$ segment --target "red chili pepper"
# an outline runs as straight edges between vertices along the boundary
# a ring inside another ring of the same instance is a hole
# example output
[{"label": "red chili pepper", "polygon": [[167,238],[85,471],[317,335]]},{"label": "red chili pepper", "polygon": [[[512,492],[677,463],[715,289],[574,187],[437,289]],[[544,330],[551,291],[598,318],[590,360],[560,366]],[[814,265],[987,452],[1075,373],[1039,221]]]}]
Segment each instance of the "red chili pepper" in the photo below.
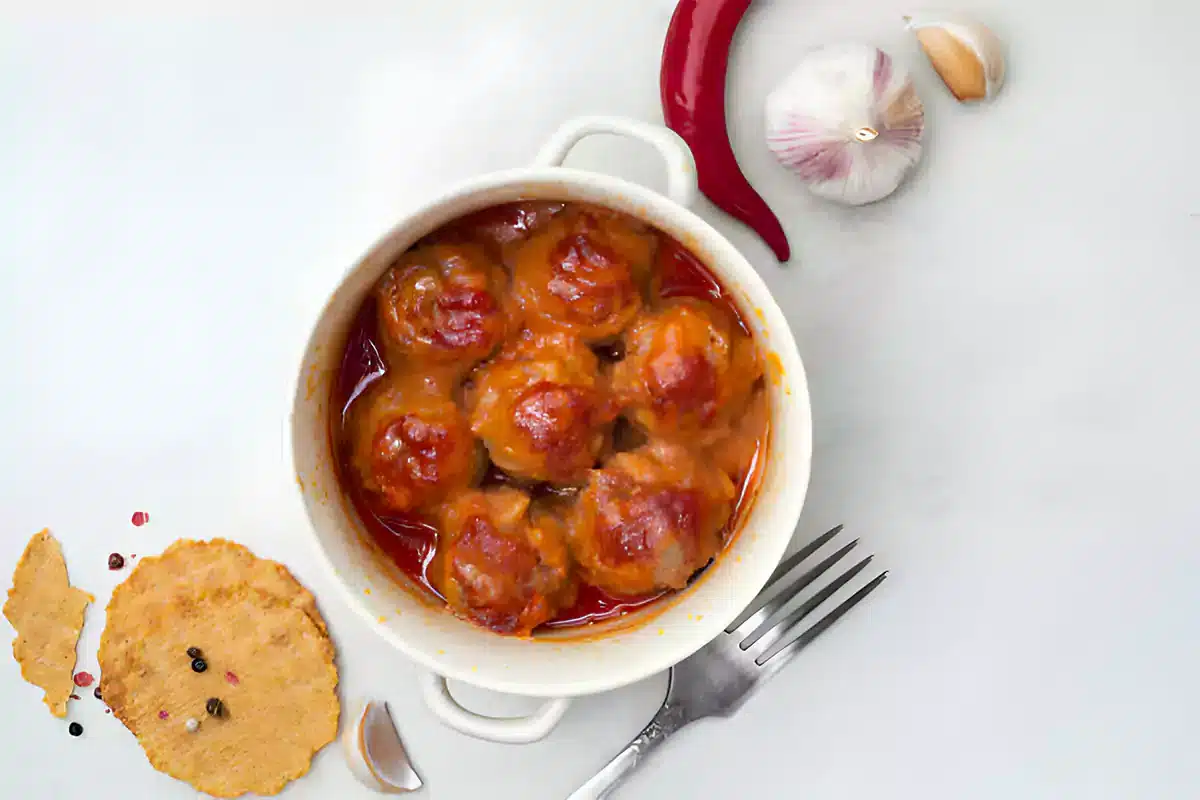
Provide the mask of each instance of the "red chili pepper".
[{"label": "red chili pepper", "polygon": [[790,260],[790,247],[780,222],[741,171],[729,141],[725,113],[725,98],[727,63],[734,33],[752,0],[681,0],[670,22],[664,47],[660,79],[661,97],[665,121],[692,149],[697,165],[699,186],[702,192],[719,207],[755,230],[770,247],[781,262]]}]

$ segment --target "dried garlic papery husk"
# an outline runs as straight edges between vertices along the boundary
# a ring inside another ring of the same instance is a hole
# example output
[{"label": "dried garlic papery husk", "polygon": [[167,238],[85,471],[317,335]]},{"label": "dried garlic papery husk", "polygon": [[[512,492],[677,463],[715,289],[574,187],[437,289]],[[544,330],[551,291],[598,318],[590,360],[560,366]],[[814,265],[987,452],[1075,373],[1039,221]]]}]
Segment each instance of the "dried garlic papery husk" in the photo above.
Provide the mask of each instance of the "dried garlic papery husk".
[{"label": "dried garlic papery husk", "polygon": [[1002,45],[994,33],[981,23],[965,19],[956,19],[933,15],[925,17],[906,17],[907,28],[914,32],[922,49],[938,74],[959,102],[967,102],[992,99],[1004,83],[1006,65]]},{"label": "dried garlic papery husk", "polygon": [[925,111],[907,69],[895,63],[887,53],[870,45],[844,44],[823,47],[807,55],[793,73],[766,99],[767,144],[778,160],[801,178],[815,195],[849,205],[861,205],[879,200],[892,193],[921,158]]}]

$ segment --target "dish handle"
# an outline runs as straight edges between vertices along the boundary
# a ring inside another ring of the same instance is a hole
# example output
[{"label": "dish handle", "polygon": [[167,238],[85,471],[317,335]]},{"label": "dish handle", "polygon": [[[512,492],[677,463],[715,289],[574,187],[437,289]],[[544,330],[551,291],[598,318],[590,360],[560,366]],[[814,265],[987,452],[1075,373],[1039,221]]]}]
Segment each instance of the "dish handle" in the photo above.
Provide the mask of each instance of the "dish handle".
[{"label": "dish handle", "polygon": [[451,695],[445,677],[434,673],[424,673],[421,678],[422,693],[429,708],[444,724],[462,733],[487,741],[510,744],[520,744],[531,743],[542,739],[557,725],[567,710],[571,702],[569,698],[549,699],[531,716],[512,718],[496,718],[477,714],[461,706]]},{"label": "dish handle", "polygon": [[617,116],[588,116],[569,120],[557,130],[540,150],[534,162],[537,166],[560,167],[570,150],[582,139],[595,134],[610,134],[629,137],[653,145],[665,161],[667,173],[667,196],[678,204],[689,207],[695,203],[699,193],[696,165],[690,149],[680,136],[665,126]]}]

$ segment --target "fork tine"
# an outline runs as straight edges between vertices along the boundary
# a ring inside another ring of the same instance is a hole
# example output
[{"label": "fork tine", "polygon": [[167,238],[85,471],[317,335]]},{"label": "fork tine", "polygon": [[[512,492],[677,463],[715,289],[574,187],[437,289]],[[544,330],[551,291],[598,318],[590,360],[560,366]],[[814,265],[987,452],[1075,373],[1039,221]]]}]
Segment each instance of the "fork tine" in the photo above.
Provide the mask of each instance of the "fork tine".
[{"label": "fork tine", "polygon": [[774,671],[788,663],[791,659],[881,584],[889,576],[886,570],[857,591],[815,624],[794,639],[778,644],[755,660],[755,664],[762,667],[775,658],[770,667]]},{"label": "fork tine", "polygon": [[[855,539],[832,554],[803,574],[795,581],[790,583],[780,582],[778,587],[770,587],[758,596],[750,606],[735,622],[736,627],[732,626],[727,631],[744,635],[761,625],[793,599],[796,595],[822,575],[854,548],[860,540]],[[770,592],[770,588],[778,588],[778,591]]]},{"label": "fork tine", "polygon": [[763,589],[747,607],[726,629],[726,633],[731,633],[741,626],[770,600],[774,598],[783,587],[777,585],[778,580],[808,558],[844,529],[844,524],[838,524],[787,558],[779,564],[767,581]]},{"label": "fork tine", "polygon": [[843,524],[839,524],[820,536],[780,563],[766,583],[766,588],[770,588],[778,579],[804,561],[845,528]]},{"label": "fork tine", "polygon": [[768,620],[758,627],[747,639],[740,643],[740,649],[746,650],[755,645],[761,639],[766,638],[764,649],[769,647],[776,641],[784,636],[792,626],[804,619],[815,609],[821,605],[865,568],[875,556],[869,555],[817,592],[779,622],[773,624]]}]

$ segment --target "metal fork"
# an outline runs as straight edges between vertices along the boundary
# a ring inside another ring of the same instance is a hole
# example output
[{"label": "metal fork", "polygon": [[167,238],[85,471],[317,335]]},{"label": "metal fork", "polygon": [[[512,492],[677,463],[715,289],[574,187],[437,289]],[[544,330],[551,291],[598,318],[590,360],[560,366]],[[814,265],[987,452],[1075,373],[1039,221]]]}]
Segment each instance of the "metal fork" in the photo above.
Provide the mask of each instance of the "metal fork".
[{"label": "metal fork", "polygon": [[769,579],[763,592],[712,642],[670,670],[666,699],[651,721],[626,748],[566,800],[604,800],[653,751],[671,735],[696,720],[707,717],[729,717],[740,707],[754,689],[776,673],[802,650],[883,582],[888,572],[880,573],[805,631],[789,636],[792,628],[829,599],[869,565],[874,556],[862,559],[783,617],[774,619],[791,601],[856,547],[858,539],[846,544],[792,581],[784,578],[840,533],[844,527],[839,524],[782,562]]}]

